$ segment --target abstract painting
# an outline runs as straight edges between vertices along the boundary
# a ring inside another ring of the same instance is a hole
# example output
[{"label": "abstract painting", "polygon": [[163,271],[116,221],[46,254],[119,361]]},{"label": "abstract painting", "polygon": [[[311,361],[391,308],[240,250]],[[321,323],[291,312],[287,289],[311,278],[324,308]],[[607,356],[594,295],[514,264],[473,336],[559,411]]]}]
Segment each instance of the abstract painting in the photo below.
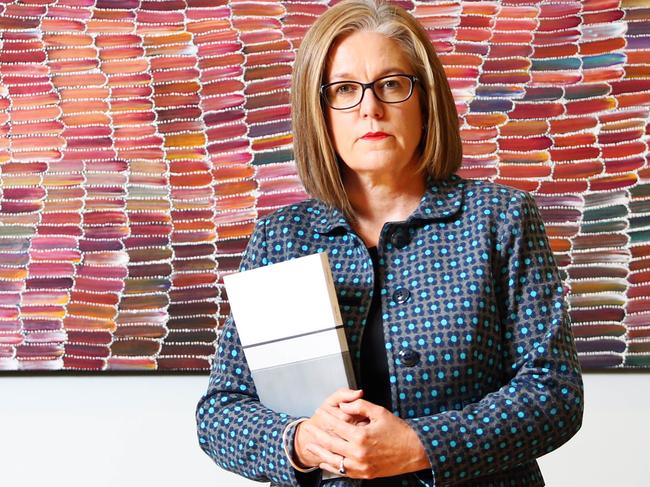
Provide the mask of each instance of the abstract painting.
[{"label": "abstract painting", "polygon": [[[293,163],[289,100],[292,63],[305,31],[331,3],[325,1],[145,0],[0,0],[0,371],[208,371],[221,324],[230,312],[221,277],[236,270],[256,219],[284,205],[306,198]],[[537,200],[567,288],[574,333],[584,368],[635,368],[650,367],[650,8],[645,0],[487,1],[398,1],[424,24],[450,78],[459,113],[465,153],[461,176],[489,180],[530,191]]]}]

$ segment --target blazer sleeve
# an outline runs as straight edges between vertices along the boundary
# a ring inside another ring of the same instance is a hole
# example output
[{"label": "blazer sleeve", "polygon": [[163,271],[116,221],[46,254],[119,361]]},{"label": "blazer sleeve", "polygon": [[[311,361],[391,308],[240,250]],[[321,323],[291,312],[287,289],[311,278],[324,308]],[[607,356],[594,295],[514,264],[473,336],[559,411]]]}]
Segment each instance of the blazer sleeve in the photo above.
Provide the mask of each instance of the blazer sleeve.
[{"label": "blazer sleeve", "polygon": [[580,367],[572,333],[562,281],[535,201],[528,192],[518,191],[509,199],[507,210],[500,213],[496,252],[494,293],[498,303],[498,323],[501,337],[501,358],[507,373],[502,387],[460,410],[451,410],[428,416],[406,419],[419,437],[428,455],[436,485],[449,485],[510,469],[556,449],[574,435],[581,427],[583,411],[583,387]]},{"label": "blazer sleeve", "polygon": [[[260,403],[249,368],[242,349],[233,318],[231,313],[224,324],[211,370],[207,392],[201,398],[196,409],[197,434],[200,446],[220,467],[253,480],[271,482],[278,485],[300,486],[317,485],[320,478],[320,469],[306,475],[294,469],[288,461],[282,446],[282,434],[286,424],[298,418],[271,410]],[[259,220],[242,258],[240,266],[241,271],[267,265],[265,221]],[[292,454],[294,431],[290,436]]]}]

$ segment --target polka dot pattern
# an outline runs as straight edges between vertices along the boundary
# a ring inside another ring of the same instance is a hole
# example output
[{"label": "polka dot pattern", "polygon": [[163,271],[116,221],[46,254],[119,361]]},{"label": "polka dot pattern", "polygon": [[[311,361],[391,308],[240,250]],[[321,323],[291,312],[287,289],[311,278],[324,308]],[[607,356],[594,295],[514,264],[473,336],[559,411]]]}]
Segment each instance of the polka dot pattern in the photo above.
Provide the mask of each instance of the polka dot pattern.
[{"label": "polka dot pattern", "polygon": [[[445,181],[430,181],[418,208],[406,221],[385,223],[378,245],[385,346],[388,359],[393,413],[407,421],[417,433],[429,456],[435,486],[538,486],[545,485],[535,459],[562,445],[580,428],[583,408],[582,381],[562,284],[535,200],[529,193],[492,183],[466,180],[455,175]],[[284,458],[280,441],[282,429],[292,417],[266,409],[260,404],[231,318],[225,324],[213,366],[208,390],[196,408],[200,446],[222,467],[245,476],[284,485],[306,485]],[[244,270],[318,252],[328,252],[348,342],[358,377],[361,337],[374,286],[372,261],[362,240],[355,234],[342,214],[314,199],[283,208],[258,222],[240,267]],[[326,482],[322,485],[346,487],[360,484],[349,479]],[[412,474],[410,485],[424,485]]]}]

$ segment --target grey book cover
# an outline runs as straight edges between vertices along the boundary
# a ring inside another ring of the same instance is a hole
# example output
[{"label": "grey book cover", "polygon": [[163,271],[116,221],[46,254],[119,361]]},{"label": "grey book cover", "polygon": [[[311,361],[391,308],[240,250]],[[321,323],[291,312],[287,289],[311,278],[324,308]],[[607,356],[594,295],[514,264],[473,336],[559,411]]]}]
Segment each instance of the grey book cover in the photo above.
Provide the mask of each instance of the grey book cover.
[{"label": "grey book cover", "polygon": [[356,388],[353,369],[327,255],[323,252],[226,276],[224,280],[234,320],[261,403],[276,411],[298,416],[311,416],[327,397],[341,387]]}]

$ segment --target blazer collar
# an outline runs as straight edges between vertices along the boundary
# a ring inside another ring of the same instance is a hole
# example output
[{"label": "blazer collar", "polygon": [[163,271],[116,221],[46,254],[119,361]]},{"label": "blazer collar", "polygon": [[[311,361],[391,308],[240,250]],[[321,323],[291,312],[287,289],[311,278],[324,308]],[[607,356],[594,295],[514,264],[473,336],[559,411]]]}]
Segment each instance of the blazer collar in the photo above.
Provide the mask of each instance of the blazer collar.
[{"label": "blazer collar", "polygon": [[[465,180],[454,173],[449,178],[442,180],[435,180],[428,177],[426,190],[414,212],[407,218],[406,223],[411,224],[440,220],[452,219],[461,210],[464,198],[464,192]],[[317,200],[316,220],[313,227],[320,233],[325,234],[340,229],[352,232],[350,224],[339,209],[330,207]]]}]

